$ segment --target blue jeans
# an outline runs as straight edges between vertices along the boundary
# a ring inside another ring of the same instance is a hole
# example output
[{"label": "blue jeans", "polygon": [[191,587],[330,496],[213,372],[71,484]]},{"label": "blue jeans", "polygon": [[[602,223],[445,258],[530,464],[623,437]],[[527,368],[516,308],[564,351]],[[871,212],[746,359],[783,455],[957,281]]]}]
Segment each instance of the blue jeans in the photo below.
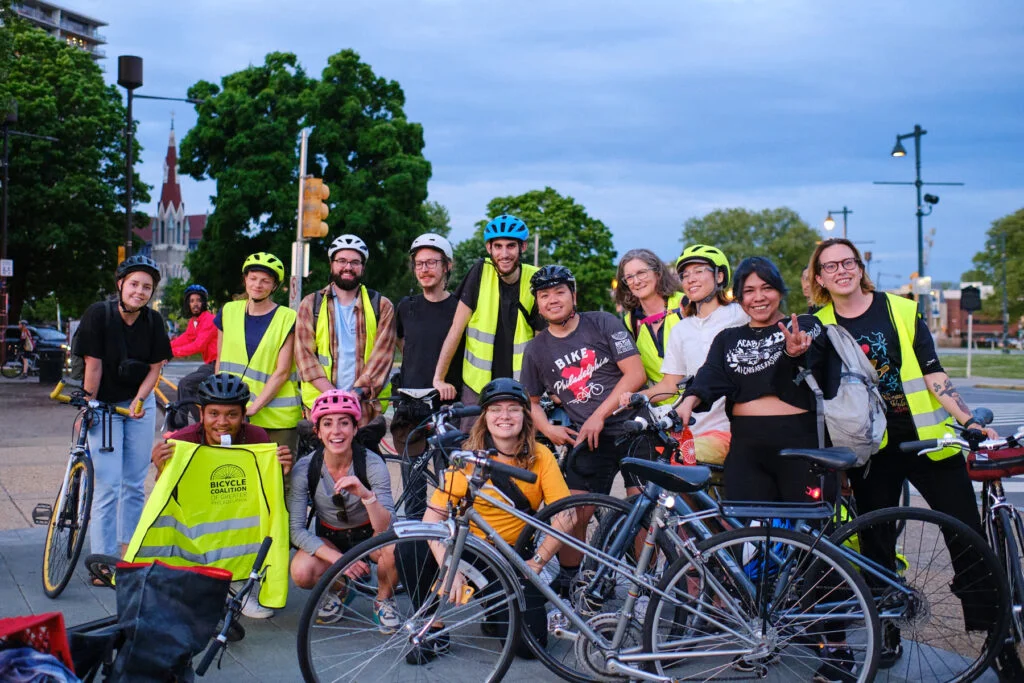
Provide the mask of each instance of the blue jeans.
[{"label": "blue jeans", "polygon": [[[152,394],[144,402],[145,416],[139,419],[130,418],[117,414],[112,415],[111,452],[102,452],[102,428],[100,424],[94,424],[88,432],[89,445],[95,471],[95,487],[89,527],[91,552],[119,556],[122,544],[128,544],[140,519],[145,499],[144,484],[148,471],[154,438],[156,414],[155,400]],[[128,409],[131,400],[115,404]]]}]

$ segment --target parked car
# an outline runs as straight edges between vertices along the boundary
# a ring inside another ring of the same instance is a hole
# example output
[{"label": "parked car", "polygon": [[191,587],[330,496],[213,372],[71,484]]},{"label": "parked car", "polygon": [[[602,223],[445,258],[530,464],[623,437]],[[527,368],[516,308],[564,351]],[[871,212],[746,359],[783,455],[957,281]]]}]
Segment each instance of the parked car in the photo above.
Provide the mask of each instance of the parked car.
[{"label": "parked car", "polygon": [[[67,360],[70,347],[66,335],[58,329],[50,327],[40,327],[29,325],[28,328],[32,334],[35,344],[35,349],[40,363],[53,359],[59,360],[63,368]],[[20,344],[20,327],[16,325],[11,325],[6,327],[4,339],[7,357],[12,358],[17,354]]]}]

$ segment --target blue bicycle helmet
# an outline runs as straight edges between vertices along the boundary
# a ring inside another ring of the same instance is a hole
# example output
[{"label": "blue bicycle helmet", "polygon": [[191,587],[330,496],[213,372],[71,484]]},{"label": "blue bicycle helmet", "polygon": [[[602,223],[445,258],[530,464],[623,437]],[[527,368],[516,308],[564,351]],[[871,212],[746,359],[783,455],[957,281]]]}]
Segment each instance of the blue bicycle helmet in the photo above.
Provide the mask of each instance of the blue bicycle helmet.
[{"label": "blue bicycle helmet", "polygon": [[502,214],[491,220],[486,226],[484,230],[484,237],[485,243],[495,239],[513,239],[521,241],[526,241],[529,237],[529,230],[524,221],[510,214]]}]

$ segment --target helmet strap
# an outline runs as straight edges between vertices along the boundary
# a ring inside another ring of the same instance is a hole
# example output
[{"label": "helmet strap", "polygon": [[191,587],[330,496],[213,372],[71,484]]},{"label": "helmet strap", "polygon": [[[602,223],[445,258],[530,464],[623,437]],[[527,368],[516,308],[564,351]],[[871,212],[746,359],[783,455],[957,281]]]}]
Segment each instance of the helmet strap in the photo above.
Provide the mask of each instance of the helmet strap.
[{"label": "helmet strap", "polygon": [[550,323],[553,324],[558,325],[564,329],[572,320],[576,316],[577,308],[574,303],[572,310],[568,316],[562,321],[558,322]]}]

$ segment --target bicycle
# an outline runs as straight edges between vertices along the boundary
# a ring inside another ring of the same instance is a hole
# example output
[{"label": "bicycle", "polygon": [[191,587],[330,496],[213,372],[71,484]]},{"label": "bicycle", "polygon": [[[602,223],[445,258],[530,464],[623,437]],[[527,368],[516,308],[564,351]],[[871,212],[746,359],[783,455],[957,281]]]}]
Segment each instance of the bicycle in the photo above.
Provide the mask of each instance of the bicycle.
[{"label": "bicycle", "polygon": [[23,359],[27,358],[28,362],[28,369],[27,376],[38,376],[37,354],[33,352],[26,352],[19,350],[14,357],[9,359],[0,369],[0,373],[4,377],[10,379],[14,379],[23,375]]},{"label": "bicycle", "polygon": [[128,416],[126,409],[86,398],[84,391],[77,391],[68,396],[60,394],[65,385],[61,381],[49,397],[80,409],[75,421],[75,430],[61,487],[53,505],[39,504],[33,511],[33,523],[48,526],[43,558],[42,577],[44,591],[49,598],[56,598],[63,591],[72,575],[83,546],[89,522],[94,485],[94,478],[91,447],[87,439],[90,426],[98,421],[103,426],[99,452],[111,452],[111,416],[113,412]]},{"label": "bicycle", "polygon": [[[494,472],[530,482],[536,474],[492,460],[486,452],[456,451],[450,454],[454,467],[472,466],[467,493],[445,524],[400,522],[390,531],[358,544],[327,570],[314,589],[300,616],[297,651],[305,680],[403,680],[434,677],[448,682],[456,665],[460,676],[489,681],[499,680],[509,667],[520,636],[533,654],[558,675],[587,680],[678,680],[683,676],[665,674],[664,667],[683,667],[686,678],[709,680],[740,660],[752,662],[746,672],[751,679],[764,677],[760,661],[776,656],[795,670],[823,661],[806,641],[806,633],[820,631],[836,620],[844,625],[859,666],[854,680],[871,681],[878,659],[879,625],[866,584],[832,548],[816,546],[813,538],[795,532],[765,528],[742,529],[696,544],[691,540],[680,545],[680,556],[657,584],[646,570],[676,496],[659,493],[642,551],[634,567],[516,509],[505,496],[484,484]],[[554,534],[561,542],[630,581],[621,611],[585,618],[576,613],[487,523],[472,505],[480,499],[545,534]],[[400,596],[401,627],[383,636],[369,617],[368,592],[350,578],[372,576],[374,566],[369,554],[388,551],[400,558],[423,556],[413,580],[403,579],[406,595]],[[576,669],[555,665],[530,629],[519,629],[525,598],[520,581],[527,582],[559,611],[574,631],[555,631],[554,638],[572,637]],[[688,492],[704,488],[710,475],[706,467],[679,468],[628,458],[623,468],[671,492]],[[346,611],[341,622],[325,624],[316,621],[321,603],[336,593],[339,583],[345,586]],[[680,641],[678,625],[663,623],[678,615],[695,615],[721,631],[702,633],[692,627]],[[429,665],[411,668],[423,647],[445,652]],[[420,549],[435,543],[441,558],[434,571]],[[651,596],[643,621],[633,615],[641,591]],[[451,596],[457,573],[467,577],[466,590]],[[470,532],[472,525],[494,544]],[[417,606],[411,595],[415,589],[422,602]]]}]

